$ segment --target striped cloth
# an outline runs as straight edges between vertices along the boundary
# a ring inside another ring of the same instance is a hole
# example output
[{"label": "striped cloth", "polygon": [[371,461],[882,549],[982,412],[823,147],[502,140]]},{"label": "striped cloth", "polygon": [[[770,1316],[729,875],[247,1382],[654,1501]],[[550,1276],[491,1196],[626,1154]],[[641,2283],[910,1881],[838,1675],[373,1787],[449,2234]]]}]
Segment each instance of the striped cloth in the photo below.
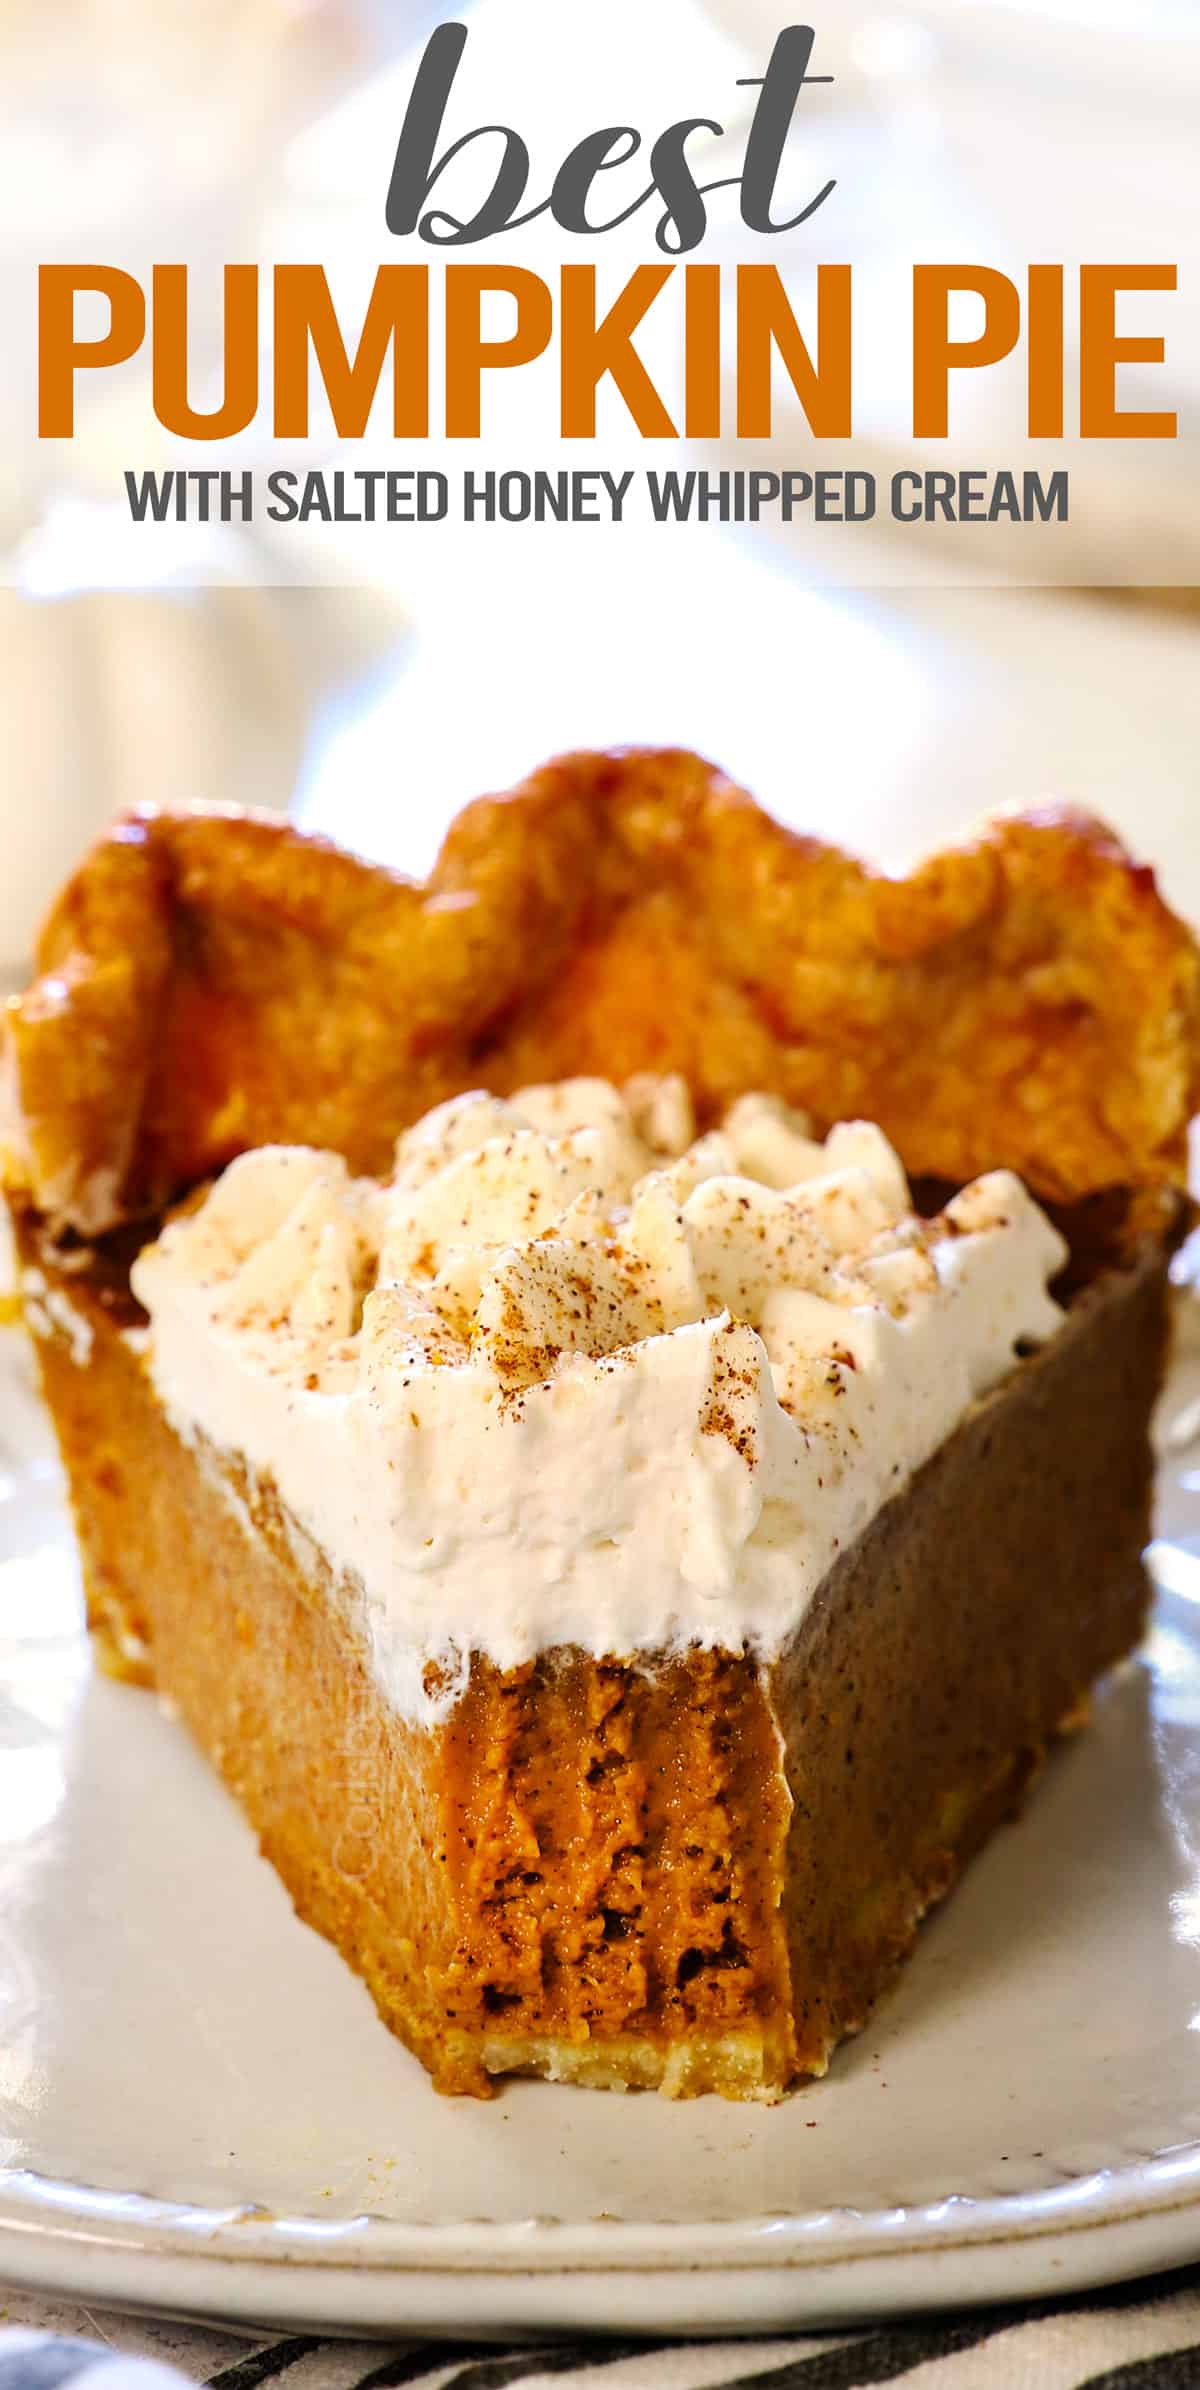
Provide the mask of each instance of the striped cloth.
[{"label": "striped cloth", "polygon": [[857,2390],[880,2383],[903,2384],[905,2390],[1179,2390],[1200,2383],[1200,2272],[1197,2268],[1105,2290],[1053,2307],[1038,2305],[870,2328],[860,2333],[669,2344],[630,2338],[552,2341],[515,2349],[477,2342],[367,2343],[298,2336],[265,2338],[129,2317],[0,2294],[0,2390],[182,2390],[191,2383],[217,2390],[464,2390],[726,2390]]}]

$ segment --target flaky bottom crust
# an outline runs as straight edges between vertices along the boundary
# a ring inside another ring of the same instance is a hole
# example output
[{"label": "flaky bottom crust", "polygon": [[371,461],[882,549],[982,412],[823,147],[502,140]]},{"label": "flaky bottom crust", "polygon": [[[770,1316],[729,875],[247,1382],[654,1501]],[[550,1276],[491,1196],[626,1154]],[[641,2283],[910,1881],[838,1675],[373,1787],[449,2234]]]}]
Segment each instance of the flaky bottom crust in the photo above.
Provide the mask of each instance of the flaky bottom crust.
[{"label": "flaky bottom crust", "polygon": [[518,2071],[579,2083],[766,2099],[825,2067],[911,1950],[919,1920],[1021,1795],[1055,1731],[1077,1718],[1089,1685],[1137,1642],[1144,1627],[1151,1466],[1147,1430],[1164,1351],[1166,1247],[1161,1243],[1075,1300],[1066,1328],[976,1412],[830,1573],[784,1655],[770,1668],[727,1652],[596,1660],[565,1650],[503,1675],[477,1653],[465,1693],[434,1728],[407,1723],[386,1704],[367,1662],[361,1599],[238,1459],[180,1439],[165,1420],[120,1303],[88,1267],[65,1267],[29,1220],[19,1223],[25,1262],[41,1271],[57,1299],[26,1303],[71,1483],[93,1629],[105,1664],[169,1694],[243,1808],[302,1916],[336,1945],[442,2090],[486,2095],[494,2076]]}]

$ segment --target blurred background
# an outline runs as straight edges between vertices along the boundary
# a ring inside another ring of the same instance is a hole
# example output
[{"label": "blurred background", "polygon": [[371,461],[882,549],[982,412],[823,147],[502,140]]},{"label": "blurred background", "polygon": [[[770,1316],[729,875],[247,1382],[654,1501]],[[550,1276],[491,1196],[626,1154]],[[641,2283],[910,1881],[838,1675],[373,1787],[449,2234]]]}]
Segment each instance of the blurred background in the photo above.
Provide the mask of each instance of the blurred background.
[{"label": "blurred background", "polygon": [[[84,392],[75,442],[38,444],[34,416],[34,270],[41,259],[193,265],[194,404],[220,371],[219,265],[226,259],[321,259],[350,324],[382,259],[430,253],[388,241],[382,211],[394,145],[423,41],[442,12],[420,0],[7,0],[0,14],[1,279],[14,339],[0,362],[0,674],[7,752],[0,788],[0,985],[25,974],[37,916],[83,844],[130,803],[229,799],[283,809],[376,858],[422,873],[457,805],[569,745],[670,741],[707,751],[781,816],[896,866],[999,806],[1066,796],[1105,814],[1160,870],[1170,899],[1200,919],[1200,479],[1195,431],[1200,345],[1188,269],[1200,246],[1194,191],[1200,76],[1199,0],[906,0],[814,6],[819,66],[837,81],[801,103],[781,187],[806,192],[835,175],[836,196],[797,233],[763,244],[718,201],[705,260],[769,259],[801,287],[817,259],[853,259],[866,328],[858,369],[855,464],[1024,465],[1020,371],[963,377],[948,445],[929,460],[910,454],[906,349],[911,261],[1164,260],[1180,265],[1165,367],[1122,383],[1123,404],[1178,407],[1178,443],[1070,442],[1035,459],[1072,471],[1072,523],[1045,533],[877,527],[835,535],[690,525],[296,528],[131,527],[120,480],[124,466],[279,463],[265,426],[222,450],[184,453],[152,425],[141,361]],[[539,197],[570,142],[602,122],[630,120],[652,133],[681,113],[715,114],[728,128],[705,170],[736,173],[754,95],[737,78],[762,72],[776,30],[798,12],[758,0],[473,0],[455,128],[504,117],[530,140]],[[343,455],[315,421],[310,464],[758,464],[732,446],[690,459],[643,447],[617,409],[573,452],[556,438],[553,365],[544,376],[496,376],[477,456],[432,441],[398,459],[384,430]],[[544,224],[494,245],[497,257],[551,271],[572,243]],[[606,274],[654,255],[649,211],[603,243]],[[769,462],[780,468],[813,462],[805,425],[782,415]]]}]

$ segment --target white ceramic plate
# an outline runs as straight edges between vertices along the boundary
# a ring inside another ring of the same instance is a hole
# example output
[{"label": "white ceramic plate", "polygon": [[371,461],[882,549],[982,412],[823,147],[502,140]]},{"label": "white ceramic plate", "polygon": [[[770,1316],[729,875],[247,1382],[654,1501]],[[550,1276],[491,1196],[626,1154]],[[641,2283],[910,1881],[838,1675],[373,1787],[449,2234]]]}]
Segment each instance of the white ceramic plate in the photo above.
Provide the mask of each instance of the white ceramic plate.
[{"label": "white ceramic plate", "polygon": [[1164,1593],[1148,1652],[1105,1692],[1093,1731],[1055,1758],[1022,1824],[999,1835],[927,1933],[899,1989],[821,2083],[772,2112],[518,2084],[491,2105],[440,2101],[334,1953],[298,1923],[231,1803],[154,1700],[90,1675],[56,1470],[11,1337],[0,1390],[0,2197],[0,2278],[91,2299],[308,2329],[425,2332],[600,2325],[626,2330],[759,2330],[943,2303],[1060,2293],[1200,2254],[1200,1447],[1174,1460],[1158,1549]]}]

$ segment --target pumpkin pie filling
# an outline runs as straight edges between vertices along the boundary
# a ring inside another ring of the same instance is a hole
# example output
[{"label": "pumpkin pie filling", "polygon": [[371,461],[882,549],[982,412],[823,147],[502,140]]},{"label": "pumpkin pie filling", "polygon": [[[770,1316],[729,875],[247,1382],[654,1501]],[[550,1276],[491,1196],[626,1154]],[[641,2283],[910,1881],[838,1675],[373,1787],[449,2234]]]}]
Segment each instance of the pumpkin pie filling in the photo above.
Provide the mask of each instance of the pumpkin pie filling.
[{"label": "pumpkin pie filling", "polygon": [[[573,934],[591,954],[574,1054],[553,992],[505,1014],[454,1063],[401,1011],[411,1090],[379,1120],[382,920],[397,884],[293,838],[240,930],[231,820],[228,885],[170,882],[162,824],[152,826],[168,987],[153,1035],[135,1035],[127,909],[148,845],[131,834],[115,935],[98,928],[100,876],[64,900],[41,980],[9,1028],[16,1105],[6,1164],[29,1322],[69,1472],[94,1632],[107,1664],[169,1694],[238,1797],[303,1916],[334,1940],[442,2089],[480,2093],[509,2070],[591,2083],[768,2098],[826,2065],[910,1949],[920,1917],[1019,1797],[1050,1741],[1142,1631],[1151,1471],[1147,1424],[1164,1357],[1166,1266],[1183,1217],[1171,1102],[1185,1124],[1196,1055],[1195,950],[1155,899],[1142,936],[1172,966],[1175,1054],[1156,1036],[1157,1094],[1128,1066],[1088,1146],[1086,1067],[1099,1031],[1070,1017],[1048,1069],[1069,1127],[1052,1168],[1053,1122],[1028,1109],[1008,1160],[988,1079],[974,1118],[909,1127],[896,1091],[888,1130],[810,1100],[821,1068],[811,1055],[757,1085],[734,1065],[741,996],[720,1006],[722,1085],[670,1069],[696,1035],[686,1016],[612,1041],[625,1077],[589,1073],[605,1008],[627,1001],[619,926],[654,890],[592,903]],[[344,976],[366,920],[377,929],[361,1086],[313,1101],[317,1142],[296,1142],[301,1100],[286,1057],[313,970]],[[107,1031],[92,1057],[122,1123],[86,1110],[79,1067],[53,1097],[59,1014]],[[299,969],[297,939],[348,869],[364,884],[338,953]],[[981,1006],[1005,1010],[951,906],[940,964]],[[640,794],[642,852],[663,794],[663,759],[626,759],[614,805]],[[180,1078],[184,1014],[203,1044],[208,1130]],[[1071,975],[1045,951],[1054,905],[1040,888],[1038,972],[1055,1005]],[[546,861],[545,790],[512,802]],[[1110,848],[1109,912],[1131,886]],[[596,759],[580,759],[571,801],[592,790]],[[290,967],[268,991],[260,945]],[[471,1009],[469,963],[446,1018]]]}]

